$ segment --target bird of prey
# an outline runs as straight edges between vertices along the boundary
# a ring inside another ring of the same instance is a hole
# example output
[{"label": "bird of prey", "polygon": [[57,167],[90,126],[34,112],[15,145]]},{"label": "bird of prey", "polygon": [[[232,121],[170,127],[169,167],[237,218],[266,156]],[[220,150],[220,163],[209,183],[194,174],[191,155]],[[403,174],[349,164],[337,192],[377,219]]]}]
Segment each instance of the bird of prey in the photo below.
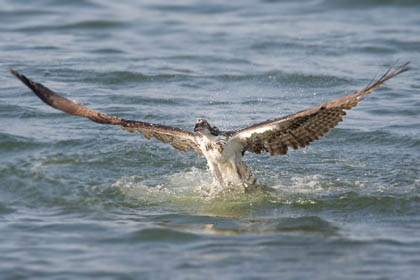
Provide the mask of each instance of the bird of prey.
[{"label": "bird of prey", "polygon": [[41,84],[33,81],[14,70],[9,71],[34,92],[41,100],[52,107],[72,115],[84,117],[101,124],[118,125],[123,129],[132,132],[138,131],[147,139],[155,138],[161,142],[170,144],[176,149],[183,152],[191,150],[202,156],[207,160],[208,166],[213,177],[214,188],[222,189],[228,187],[237,187],[247,191],[252,186],[257,185],[257,181],[251,171],[241,159],[246,152],[260,153],[267,152],[271,155],[283,155],[287,153],[289,148],[297,149],[305,147],[325,134],[339,123],[346,114],[345,110],[352,109],[367,95],[379,87],[388,80],[408,70],[408,62],[397,67],[391,66],[384,74],[364,88],[353,93],[290,115],[258,123],[246,128],[234,131],[221,131],[204,119],[198,119],[195,124],[194,133],[174,127],[146,122],[131,120],[109,115],[86,107],[69,100]]}]

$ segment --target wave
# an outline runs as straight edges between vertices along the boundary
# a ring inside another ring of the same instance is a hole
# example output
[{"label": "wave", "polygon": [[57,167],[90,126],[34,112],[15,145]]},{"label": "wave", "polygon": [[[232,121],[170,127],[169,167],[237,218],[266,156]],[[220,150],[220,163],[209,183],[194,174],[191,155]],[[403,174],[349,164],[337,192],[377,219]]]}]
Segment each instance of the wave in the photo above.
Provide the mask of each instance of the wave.
[{"label": "wave", "polygon": [[339,1],[329,0],[324,0],[324,4],[330,7],[354,8],[366,7],[370,7],[393,6],[418,6],[420,1],[416,0],[370,0],[364,1],[366,0],[343,0]]},{"label": "wave", "polygon": [[220,14],[232,12],[236,10],[235,6],[227,5],[219,5],[205,2],[195,5],[175,4],[177,5],[168,4],[148,5],[149,10],[150,9],[164,12],[181,13],[205,15]]},{"label": "wave", "polygon": [[80,21],[73,23],[68,24],[46,25],[39,25],[24,27],[20,27],[15,29],[15,31],[20,32],[36,32],[57,31],[78,30],[89,29],[93,30],[104,29],[119,28],[124,27],[125,24],[121,21],[103,20],[97,19],[99,20],[86,20]]},{"label": "wave", "polygon": [[32,138],[14,135],[9,134],[5,133],[0,133],[0,151],[5,153],[22,152],[23,150],[27,150],[36,149],[42,146],[46,146],[46,143],[35,141]]},{"label": "wave", "polygon": [[[341,143],[345,144],[354,145],[359,143],[365,145],[373,145],[390,146],[411,148],[415,148],[415,149],[420,147],[420,139],[414,135],[403,135],[384,130],[363,131],[359,130],[351,129],[335,128],[331,133],[338,137]],[[410,131],[409,127],[406,128],[408,133]],[[400,125],[398,128],[402,128]]]}]

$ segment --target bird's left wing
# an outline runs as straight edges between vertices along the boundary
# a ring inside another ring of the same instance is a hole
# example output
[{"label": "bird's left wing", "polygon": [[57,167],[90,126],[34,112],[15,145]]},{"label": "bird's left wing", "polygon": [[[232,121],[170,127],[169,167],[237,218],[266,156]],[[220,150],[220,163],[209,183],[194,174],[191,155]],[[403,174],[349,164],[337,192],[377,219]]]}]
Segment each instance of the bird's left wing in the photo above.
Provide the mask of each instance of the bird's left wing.
[{"label": "bird's left wing", "polygon": [[162,142],[170,144],[176,149],[185,152],[192,150],[196,152],[200,155],[202,154],[196,141],[196,135],[187,131],[174,127],[132,120],[128,120],[114,116],[111,116],[101,112],[93,110],[69,100],[39,83],[34,82],[23,75],[13,70],[9,71],[27,86],[44,102],[54,108],[65,112],[69,114],[87,118],[97,123],[113,125],[119,125],[125,130],[132,132],[138,131],[148,139],[155,138]]},{"label": "bird's left wing", "polygon": [[367,95],[379,87],[386,81],[403,72],[408,70],[408,62],[393,69],[393,66],[377,80],[361,90],[355,92],[351,94],[299,112],[294,114],[277,119],[266,121],[231,133],[230,141],[239,144],[243,152],[247,151],[257,153],[268,152],[272,155],[278,154],[282,155],[287,153],[289,147],[296,149],[300,147],[305,147],[325,134],[342,120],[342,116],[346,114],[345,110],[348,110],[354,107]]}]

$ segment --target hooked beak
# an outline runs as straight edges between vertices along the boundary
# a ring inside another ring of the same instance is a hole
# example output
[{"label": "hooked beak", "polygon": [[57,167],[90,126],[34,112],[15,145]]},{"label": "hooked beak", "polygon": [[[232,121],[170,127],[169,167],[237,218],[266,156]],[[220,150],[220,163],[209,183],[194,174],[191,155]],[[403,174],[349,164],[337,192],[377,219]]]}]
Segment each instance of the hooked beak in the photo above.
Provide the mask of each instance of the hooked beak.
[{"label": "hooked beak", "polygon": [[203,130],[204,127],[202,123],[197,123],[194,128],[194,132],[198,132],[202,130]]}]

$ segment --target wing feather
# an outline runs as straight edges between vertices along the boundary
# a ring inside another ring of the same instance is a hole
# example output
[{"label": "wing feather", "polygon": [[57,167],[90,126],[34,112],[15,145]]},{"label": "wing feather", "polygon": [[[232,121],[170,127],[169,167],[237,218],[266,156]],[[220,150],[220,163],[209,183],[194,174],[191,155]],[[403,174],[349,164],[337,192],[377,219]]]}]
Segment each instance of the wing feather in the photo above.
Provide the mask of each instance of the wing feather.
[{"label": "wing feather", "polygon": [[390,67],[381,77],[364,88],[351,94],[299,112],[291,115],[253,125],[247,128],[233,132],[230,139],[240,143],[244,151],[254,152],[258,154],[262,152],[268,152],[272,155],[278,154],[282,155],[287,153],[289,147],[295,149],[307,146],[327,133],[340,122],[346,114],[345,110],[349,110],[356,106],[363,98],[363,96],[368,95],[376,89],[380,87],[383,83],[399,74],[408,70],[408,62],[397,67]]},{"label": "wing feather", "polygon": [[128,120],[114,116],[111,116],[98,111],[93,110],[84,106],[71,101],[65,98],[41,84],[33,81],[29,79],[25,76],[13,70],[9,71],[34,92],[42,101],[54,108],[65,112],[69,114],[87,118],[97,123],[115,125],[120,125],[122,129],[132,132],[138,131],[147,139],[155,138],[161,142],[170,144],[176,149],[185,152],[192,150],[196,152],[200,155],[202,154],[196,141],[197,136],[187,131],[174,127],[138,121]]}]

